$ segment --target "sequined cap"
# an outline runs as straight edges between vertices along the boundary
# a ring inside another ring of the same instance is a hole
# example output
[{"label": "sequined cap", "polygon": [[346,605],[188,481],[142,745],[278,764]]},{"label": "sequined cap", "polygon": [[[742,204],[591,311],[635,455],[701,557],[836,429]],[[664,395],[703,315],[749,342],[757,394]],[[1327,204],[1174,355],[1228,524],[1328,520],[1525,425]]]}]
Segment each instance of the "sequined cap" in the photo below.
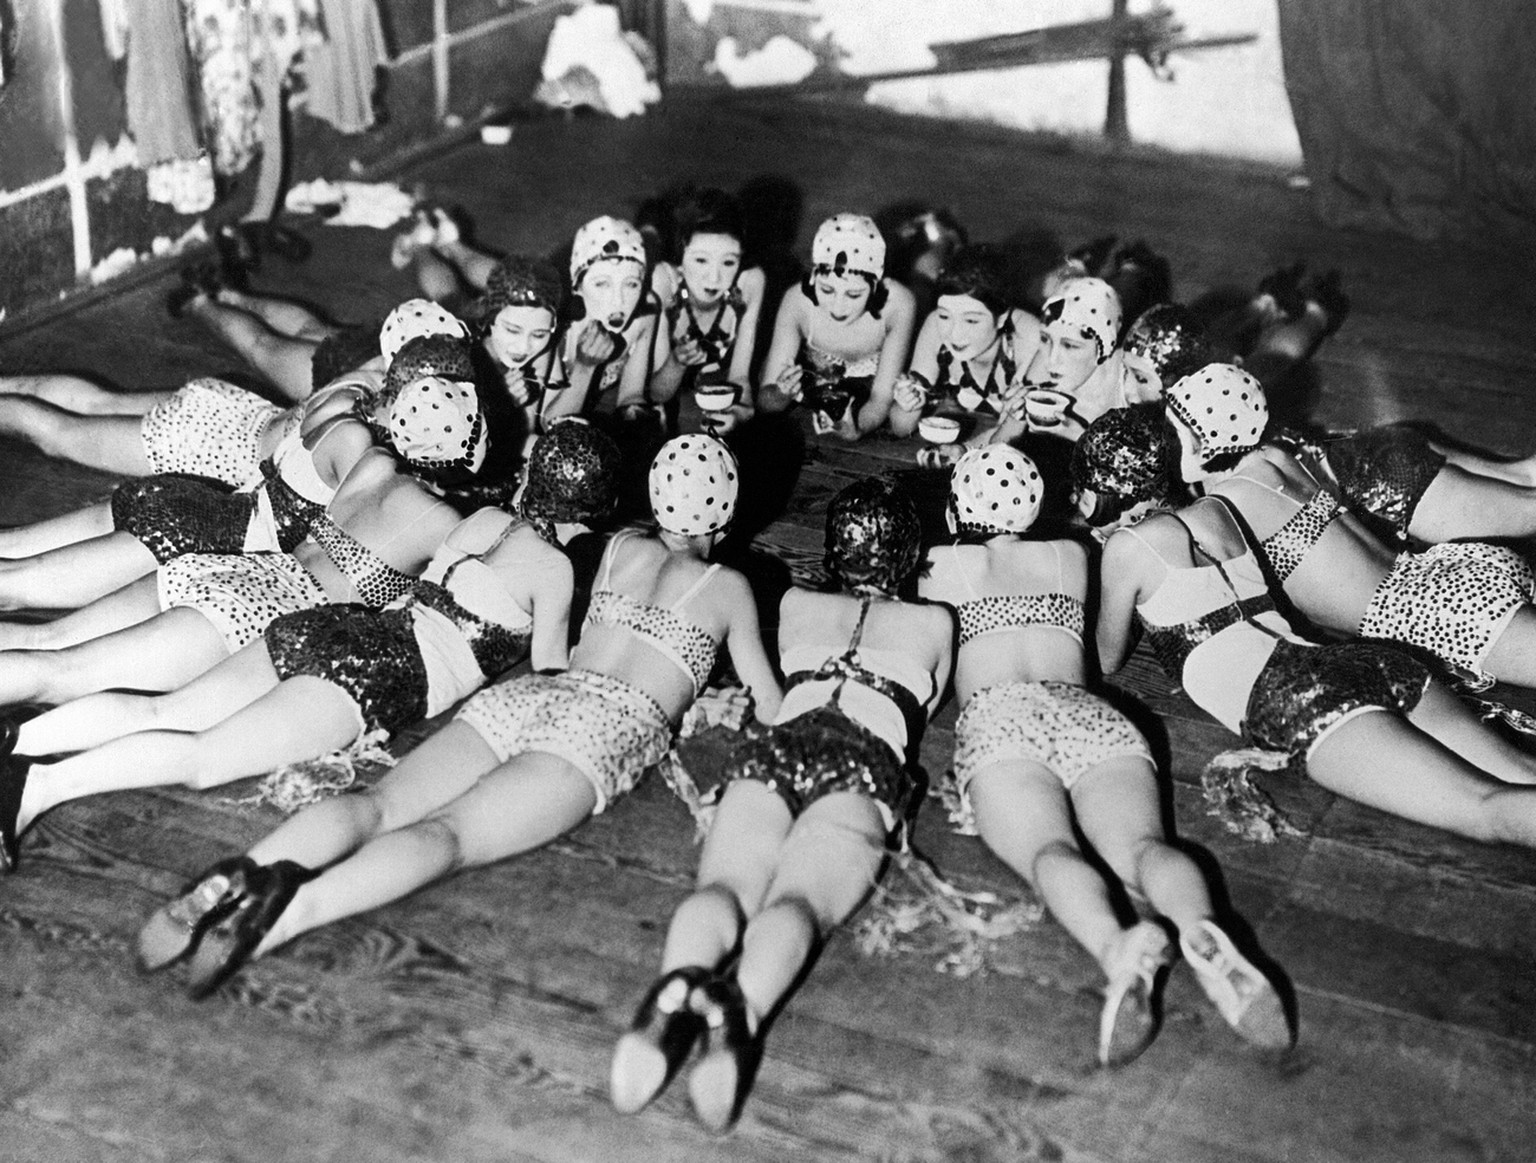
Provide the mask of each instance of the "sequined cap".
[{"label": "sequined cap", "polygon": [[724,529],[734,517],[740,485],[737,461],[733,453],[719,440],[704,434],[689,434],[670,439],[655,456],[649,471],[649,494],[654,516],[663,530],[686,536],[704,535]]},{"label": "sequined cap", "polygon": [[949,506],[958,530],[966,532],[1022,533],[1031,527],[1038,516],[1044,496],[1044,484],[1038,468],[1028,456],[1006,444],[995,444],[966,451],[956,463],[952,474]]},{"label": "sequined cap", "polygon": [[1125,509],[1144,501],[1165,501],[1177,492],[1179,446],[1160,406],[1152,403],[1111,410],[1093,422],[1072,448],[1071,473],[1075,489],[1088,491]]},{"label": "sequined cap", "polygon": [[511,256],[496,264],[488,277],[485,290],[477,305],[480,318],[486,325],[491,324],[503,309],[511,307],[542,308],[558,319],[564,304],[565,293],[558,271],[546,261],[520,256]]},{"label": "sequined cap", "polygon": [[589,221],[578,230],[573,241],[570,269],[572,288],[579,288],[584,275],[595,262],[607,260],[635,262],[644,268],[647,262],[643,238],[638,229],[627,221],[604,215]]},{"label": "sequined cap", "polygon": [[413,339],[430,336],[445,336],[467,340],[469,332],[465,324],[449,311],[431,300],[418,298],[405,301],[392,310],[382,324],[379,336],[380,349],[387,363],[392,363],[401,349]]},{"label": "sequined cap", "polygon": [[1158,303],[1146,309],[1137,319],[1127,333],[1122,346],[1128,360],[1137,359],[1157,375],[1162,385],[1171,384],[1211,362],[1213,351],[1203,328],[1185,306],[1172,303]]},{"label": "sequined cap", "polygon": [[1262,387],[1254,377],[1232,364],[1209,364],[1198,371],[1183,377],[1164,393],[1168,412],[1185,423],[1200,440],[1202,458],[1206,461],[1224,453],[1253,448],[1261,442],[1269,417],[1267,402]]},{"label": "sequined cap", "polygon": [[1106,280],[1088,277],[1076,277],[1065,282],[1057,293],[1044,304],[1042,315],[1047,325],[1059,322],[1082,337],[1096,340],[1099,347],[1099,361],[1103,362],[1115,350],[1122,321],[1122,309],[1118,295]]},{"label": "sequined cap", "polygon": [[830,503],[826,517],[825,567],[845,587],[872,586],[885,593],[895,593],[917,565],[921,550],[921,529],[917,511],[911,500],[894,483],[883,478],[867,478],[841,490]]},{"label": "sequined cap", "polygon": [[814,271],[836,274],[861,274],[877,280],[883,276],[886,254],[885,241],[874,221],[866,216],[850,213],[841,213],[826,220],[819,226],[812,243],[812,266]]},{"label": "sequined cap", "polygon": [[590,523],[611,514],[617,499],[621,459],[619,447],[608,435],[580,418],[571,417],[556,422],[538,439],[528,458],[526,482],[520,498],[520,512],[543,534],[556,523]]}]

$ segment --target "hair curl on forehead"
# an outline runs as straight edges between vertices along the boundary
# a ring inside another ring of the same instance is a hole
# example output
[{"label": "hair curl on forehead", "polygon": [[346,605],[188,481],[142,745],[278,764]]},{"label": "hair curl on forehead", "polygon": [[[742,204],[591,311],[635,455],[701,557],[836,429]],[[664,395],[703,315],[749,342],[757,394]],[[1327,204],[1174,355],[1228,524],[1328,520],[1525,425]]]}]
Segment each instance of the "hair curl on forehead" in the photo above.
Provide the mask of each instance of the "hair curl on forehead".
[{"label": "hair curl on forehead", "polygon": [[921,527],[916,509],[910,498],[891,481],[883,478],[867,478],[841,490],[830,503],[826,518],[825,567],[844,589],[871,586],[885,593],[895,593],[916,567],[921,553]]},{"label": "hair curl on forehead", "polygon": [[1001,248],[991,244],[977,243],[961,247],[945,263],[936,280],[936,296],[966,296],[976,299],[995,315],[1011,309],[1008,292],[1009,274],[1007,255]]},{"label": "hair curl on forehead", "polygon": [[1092,423],[1074,447],[1071,460],[1072,481],[1077,490],[1090,490],[1113,510],[1109,519],[1143,501],[1166,502],[1177,495],[1179,488],[1178,466],[1180,451],[1177,439],[1162,410],[1157,404],[1143,404],[1111,410]]},{"label": "hair curl on forehead", "polygon": [[622,453],[610,436],[577,417],[556,422],[537,440],[529,456],[526,479],[520,502],[520,512],[548,540],[553,541],[554,523],[592,523],[610,515],[617,501]]},{"label": "hair curl on forehead", "polygon": [[484,292],[477,304],[477,312],[482,326],[489,328],[503,309],[514,307],[540,308],[546,310],[555,318],[559,318],[564,308],[566,296],[563,280],[554,266],[544,260],[520,256],[511,256],[497,263],[490,273]]}]

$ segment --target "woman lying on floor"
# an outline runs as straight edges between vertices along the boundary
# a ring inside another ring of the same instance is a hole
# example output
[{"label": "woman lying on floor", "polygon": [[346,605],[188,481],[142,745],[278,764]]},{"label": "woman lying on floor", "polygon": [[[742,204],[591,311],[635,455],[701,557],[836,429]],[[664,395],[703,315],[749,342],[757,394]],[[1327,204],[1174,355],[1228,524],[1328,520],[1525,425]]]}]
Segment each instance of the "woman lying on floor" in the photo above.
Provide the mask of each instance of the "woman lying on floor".
[{"label": "woman lying on floor", "polygon": [[761,640],[754,599],[745,577],[706,560],[731,518],[739,483],[729,450],[706,436],[683,436],[666,444],[651,468],[649,492],[660,529],[653,535],[623,532],[609,542],[569,672],[505,680],[471,698],[453,722],[415,749],[366,793],[330,799],[299,812],[242,856],[218,862],[151,918],[139,936],[139,959],[152,970],[191,953],[190,993],[206,997],[251,957],[259,957],[312,928],[389,903],[456,871],[495,862],[547,843],[609,806],[667,753],[680,718],[706,684],[722,645],[765,718],[775,714],[781,695]]},{"label": "woman lying on floor", "polygon": [[1311,779],[1332,792],[1416,822],[1438,826],[1474,839],[1536,845],[1536,760],[1477,719],[1420,661],[1394,647],[1370,642],[1317,646],[1298,637],[1276,607],[1264,571],[1227,505],[1210,497],[1176,508],[1178,441],[1157,408],[1146,407],[1112,411],[1094,424],[1074,449],[1073,471],[1082,510],[1092,525],[1114,528],[1103,550],[1098,641],[1102,669],[1110,674],[1125,664],[1140,626],[1168,674],[1198,706],[1250,744],[1301,761]]},{"label": "woman lying on floor", "polygon": [[781,1005],[827,935],[853,912],[878,881],[888,847],[915,806],[917,740],[949,677],[953,620],[944,608],[901,601],[896,595],[919,561],[919,527],[915,508],[889,481],[869,479],[843,489],[832,501],[827,514],[827,568],[841,588],[834,594],[792,588],[781,603],[778,638],[787,692],[767,731],[740,744],[729,761],[729,780],[701,854],[696,891],[674,913],[662,959],[662,974],[642,1002],[631,1029],[617,1044],[612,1066],[612,1099],[621,1112],[637,1111],[656,1095],[699,1040],[703,1051],[689,1078],[695,1114],[711,1129],[722,1130],[735,1118],[767,1018]]},{"label": "woman lying on floor", "polygon": [[906,365],[915,326],[913,296],[907,288],[884,275],[886,244],[873,220],[863,216],[844,212],[822,222],[813,240],[811,272],[799,285],[788,290],[778,308],[771,344],[762,373],[758,402],[765,411],[782,411],[801,402],[810,409],[814,429],[852,442],[884,425],[891,410],[895,381]]},{"label": "woman lying on floor", "polygon": [[[336,377],[290,418],[272,452],[259,463],[253,485],[232,492],[204,479],[178,474],[158,475],[118,485],[109,501],[1,534],[0,548],[18,555],[0,562],[0,609],[76,609],[102,598],[188,553],[290,552],[306,535],[310,521],[334,499],[337,487],[365,449],[378,446],[425,473],[463,450],[445,450],[440,433],[425,433],[417,410],[431,400],[455,410],[472,425],[479,414],[473,367],[464,343],[434,329],[458,323],[431,304],[413,300],[393,312],[380,336],[393,357],[387,373],[374,366]],[[103,633],[97,615],[34,624],[7,624],[0,628],[0,648],[53,649]],[[204,440],[217,448],[212,432]]]},{"label": "woman lying on floor", "polygon": [[515,517],[495,508],[481,509],[454,527],[412,588],[380,610],[356,602],[324,605],[279,616],[255,639],[204,675],[162,697],[111,692],[85,696],[25,722],[14,735],[14,753],[5,763],[4,801],[15,811],[0,815],[0,864],[15,866],[17,840],[43,812],[84,795],[177,783],[202,790],[346,747],[365,735],[377,740],[444,711],[528,656],[539,672],[565,669],[573,576],[561,546],[613,511],[619,452],[610,439],[580,420],[557,423],[534,447]]},{"label": "woman lying on floor", "polygon": [[[1104,1066],[1128,1062],[1146,1049],[1156,1031],[1161,970],[1173,960],[1165,927],[1172,927],[1202,989],[1237,1034],[1261,1048],[1286,1048],[1293,1036],[1274,988],[1216,924],[1210,889],[1198,866],[1165,837],[1155,764],[1142,734],[1107,702],[1088,691],[1083,636],[1089,565],[1083,548],[1073,541],[1024,539],[1038,515],[1045,488],[1032,461],[1006,445],[967,451],[954,469],[947,519],[958,543],[930,550],[919,593],[955,608],[960,626],[954,690],[962,709],[955,728],[954,779],[984,841],[1004,862],[1028,880],[1053,914],[1099,963],[1106,977],[1106,997],[1098,1029],[1098,1058]],[[1146,901],[1155,917],[1124,928],[1101,872],[1085,859],[1074,833],[1074,823],[1119,881]]]},{"label": "woman lying on floor", "polygon": [[63,645],[56,649],[0,651],[0,703],[66,701],[94,691],[120,688],[163,691],[180,687],[256,638],[277,615],[332,602],[358,601],[381,607],[408,590],[458,520],[458,515],[416,471],[430,471],[448,480],[472,473],[485,461],[485,431],[466,346],[441,337],[425,337],[409,342],[396,357],[386,380],[393,448],[409,451],[410,463],[376,444],[376,433],[363,418],[350,413],[331,419],[311,442],[329,448],[317,466],[328,469],[332,497],[302,514],[305,532],[290,553],[183,553],[138,581],[46,627]]},{"label": "woman lying on floor", "polygon": [[1228,504],[1257,542],[1259,556],[1299,613],[1316,626],[1348,636],[1396,642],[1415,647],[1480,680],[1536,686],[1536,580],[1529,565],[1512,549],[1475,542],[1446,542],[1416,554],[1382,543],[1297,459],[1267,442],[1268,411],[1264,390],[1254,378],[1230,364],[1212,364],[1177,381],[1164,395],[1167,414],[1183,450],[1179,471],[1185,483]]}]

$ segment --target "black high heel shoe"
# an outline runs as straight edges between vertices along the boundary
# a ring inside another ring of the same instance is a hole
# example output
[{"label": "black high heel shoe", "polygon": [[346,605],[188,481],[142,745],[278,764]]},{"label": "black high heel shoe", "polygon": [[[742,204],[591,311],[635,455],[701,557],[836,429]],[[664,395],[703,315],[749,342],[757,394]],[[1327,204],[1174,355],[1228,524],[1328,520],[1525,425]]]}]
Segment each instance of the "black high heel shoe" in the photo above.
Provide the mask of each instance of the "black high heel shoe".
[{"label": "black high heel shoe", "polygon": [[1289,321],[1295,321],[1304,314],[1307,298],[1301,288],[1301,280],[1305,270],[1305,261],[1299,261],[1291,266],[1278,268],[1259,281],[1256,294],[1270,296]]},{"label": "black high heel shoe", "polygon": [[[30,757],[7,754],[0,760],[0,872],[10,873],[15,871],[19,855],[19,832],[17,823],[23,797],[33,761]],[[14,734],[10,745],[14,748]]]},{"label": "black high heel shoe", "polygon": [[1080,265],[1087,276],[1098,277],[1108,261],[1115,244],[1118,240],[1116,235],[1107,235],[1092,240],[1068,252],[1065,259]]},{"label": "black high heel shoe", "polygon": [[282,914],[300,887],[315,876],[314,872],[292,861],[279,861],[271,865],[255,865],[246,877],[245,892],[228,912],[204,934],[192,958],[188,982],[188,995],[194,1000],[204,1000],[241,968]]},{"label": "black high heel shoe", "polygon": [[756,1050],[756,1040],[749,1028],[746,1000],[735,979],[716,975],[694,989],[690,997],[690,1005],[703,1025],[701,1057],[690,1073],[689,1084],[690,1097],[696,1116],[705,1127],[718,1133],[727,1130],[735,1120],[740,1106],[742,1085]]},{"label": "black high heel shoe", "polygon": [[141,928],[137,944],[138,965],[144,972],[156,972],[179,960],[195,947],[209,926],[222,919],[246,893],[247,887],[260,868],[246,855],[219,860],[185,886],[180,895],[158,909]]},{"label": "black high heel shoe", "polygon": [[1340,272],[1335,269],[1331,269],[1323,275],[1313,278],[1302,291],[1306,302],[1316,304],[1327,318],[1323,338],[1330,336],[1340,328],[1350,312],[1351,302],[1342,290]]},{"label": "black high heel shoe", "polygon": [[627,1114],[641,1110],[663,1089],[690,1052],[703,1029],[703,1022],[690,1006],[693,991],[707,980],[710,972],[700,967],[689,966],[672,970],[656,979],[639,1005],[629,1031],[616,1044],[610,1072],[610,1100],[617,1111]]}]

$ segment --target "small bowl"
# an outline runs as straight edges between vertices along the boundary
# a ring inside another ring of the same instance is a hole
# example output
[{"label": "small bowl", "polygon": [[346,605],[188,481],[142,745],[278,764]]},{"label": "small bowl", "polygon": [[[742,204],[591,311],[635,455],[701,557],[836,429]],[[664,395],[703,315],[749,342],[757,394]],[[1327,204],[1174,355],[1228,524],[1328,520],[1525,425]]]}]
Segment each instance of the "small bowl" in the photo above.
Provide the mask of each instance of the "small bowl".
[{"label": "small bowl", "polygon": [[738,395],[736,388],[730,385],[700,387],[694,392],[695,401],[700,409],[707,412],[727,412],[737,403]]},{"label": "small bowl", "polygon": [[923,439],[934,444],[950,444],[958,440],[961,430],[960,421],[950,417],[933,416],[921,418],[918,423],[918,432]]}]

